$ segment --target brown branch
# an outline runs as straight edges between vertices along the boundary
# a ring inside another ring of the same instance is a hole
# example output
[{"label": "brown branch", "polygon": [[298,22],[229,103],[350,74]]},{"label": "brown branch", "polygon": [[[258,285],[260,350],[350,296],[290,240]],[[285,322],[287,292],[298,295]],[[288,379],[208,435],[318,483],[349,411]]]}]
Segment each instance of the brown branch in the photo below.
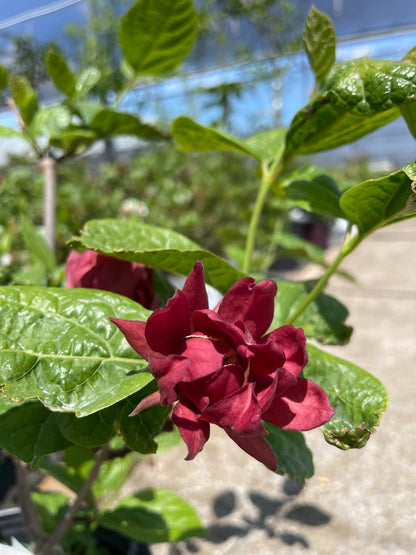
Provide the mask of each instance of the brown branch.
[{"label": "brown branch", "polygon": [[14,463],[16,470],[19,501],[26,530],[31,540],[35,542],[35,543],[43,541],[46,537],[39,520],[37,512],[30,495],[30,486],[28,476],[28,471],[26,463],[18,459],[14,459]]},{"label": "brown branch", "polygon": [[55,547],[69,530],[73,522],[75,514],[80,508],[85,498],[89,492],[94,482],[97,477],[102,464],[107,458],[109,451],[109,446],[105,445],[96,452],[95,461],[94,465],[87,479],[86,479],[78,493],[77,497],[70,503],[62,519],[52,534],[47,539],[37,543],[35,550],[35,554],[40,555],[48,555],[52,553]]}]

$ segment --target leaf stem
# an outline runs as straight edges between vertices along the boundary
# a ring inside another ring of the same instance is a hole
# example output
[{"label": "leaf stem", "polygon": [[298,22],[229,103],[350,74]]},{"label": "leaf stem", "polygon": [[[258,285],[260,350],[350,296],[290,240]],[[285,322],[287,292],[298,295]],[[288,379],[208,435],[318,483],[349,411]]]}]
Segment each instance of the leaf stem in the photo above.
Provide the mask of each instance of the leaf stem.
[{"label": "leaf stem", "polygon": [[81,506],[85,498],[89,492],[94,482],[97,477],[102,464],[107,458],[110,449],[108,443],[96,452],[95,461],[90,473],[80,489],[76,498],[69,505],[62,519],[57,527],[51,535],[49,535],[47,539],[36,546],[35,553],[39,555],[48,555],[53,552],[54,546],[58,544],[71,527],[75,515]]},{"label": "leaf stem", "polygon": [[326,271],[306,298],[296,310],[293,314],[290,315],[286,323],[287,324],[293,324],[301,314],[314,300],[325,287],[333,274],[338,268],[343,259],[355,249],[361,241],[362,237],[358,234],[354,236],[351,236],[352,223],[350,224],[347,231],[343,244],[336,258],[329,266]]},{"label": "leaf stem", "polygon": [[262,169],[262,179],[259,191],[256,200],[249,226],[246,243],[244,261],[242,269],[244,273],[249,273],[255,243],[255,239],[260,218],[264,205],[266,197],[272,184],[282,172],[285,166],[284,162],[281,162],[276,169],[272,168],[272,172],[263,166]]}]

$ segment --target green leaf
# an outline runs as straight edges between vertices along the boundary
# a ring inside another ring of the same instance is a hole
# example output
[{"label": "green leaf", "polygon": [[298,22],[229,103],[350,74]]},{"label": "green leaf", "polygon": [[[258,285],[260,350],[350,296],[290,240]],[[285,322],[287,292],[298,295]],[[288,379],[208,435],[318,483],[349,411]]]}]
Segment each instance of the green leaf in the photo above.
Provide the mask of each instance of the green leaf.
[{"label": "green leaf", "polygon": [[248,147],[250,152],[257,156],[263,163],[268,163],[277,159],[280,159],[284,149],[285,141],[286,129],[282,128],[275,129],[264,131],[257,133],[248,138],[245,142],[246,147]]},{"label": "green leaf", "polygon": [[302,258],[326,268],[327,265],[324,254],[324,250],[319,247],[315,244],[291,233],[279,232],[275,232],[270,240],[281,248],[277,253],[279,257],[284,256],[291,256],[297,258]]},{"label": "green leaf", "polygon": [[124,55],[127,61],[137,74],[160,74],[173,70],[188,54],[192,47],[197,32],[197,18],[191,0],[138,0],[123,17],[121,22],[119,42]]},{"label": "green leaf", "polygon": [[25,135],[21,132],[12,128],[0,125],[0,136],[10,138],[16,137],[25,139]]},{"label": "green leaf", "polygon": [[67,153],[74,154],[79,154],[89,147],[94,142],[97,140],[97,133],[90,129],[86,129],[72,124],[70,124],[67,129],[60,134],[59,137],[52,137],[49,142],[51,146],[54,146],[63,150]]},{"label": "green leaf", "polygon": [[26,125],[30,124],[38,108],[38,101],[36,93],[25,76],[18,74],[13,74],[8,76],[8,86],[11,96],[19,110],[23,121]]},{"label": "green leaf", "polygon": [[162,133],[150,125],[142,123],[139,119],[131,114],[116,112],[109,109],[105,109],[98,112],[93,118],[90,123],[91,127],[99,136],[104,138],[116,135],[134,135],[140,138],[150,140],[166,138]]},{"label": "green leaf", "polygon": [[78,97],[82,97],[86,95],[100,80],[101,74],[98,68],[91,66],[83,70],[77,78],[75,87],[76,89],[76,94]]},{"label": "green leaf", "polygon": [[55,269],[56,265],[55,257],[53,252],[43,237],[25,216],[21,215],[20,220],[22,234],[27,249],[35,261],[40,262],[48,271],[52,271]]},{"label": "green leaf", "polygon": [[101,506],[104,500],[108,498],[118,496],[121,489],[130,475],[134,467],[138,462],[136,453],[124,453],[123,456],[119,456],[106,461],[101,466],[99,474],[92,487],[92,492],[94,496],[99,502]]},{"label": "green leaf", "polygon": [[146,388],[135,395],[129,398],[123,403],[120,415],[120,421],[119,432],[127,446],[133,450],[145,454],[155,453],[158,449],[158,445],[154,438],[158,435],[162,428],[171,409],[171,406],[165,406],[157,405],[144,411],[133,417],[128,416],[135,409],[141,399],[157,389],[155,381]]},{"label": "green leaf", "polygon": [[66,107],[61,105],[56,105],[38,110],[35,115],[29,129],[30,133],[34,136],[59,137],[65,129],[69,126],[71,118],[70,110]]},{"label": "green leaf", "polygon": [[72,104],[72,106],[75,112],[82,120],[89,127],[91,123],[96,115],[101,111],[105,110],[105,106],[103,104],[81,99],[80,100],[76,99]]},{"label": "green leaf", "polygon": [[306,211],[324,216],[336,218],[346,218],[339,206],[339,202],[341,194],[334,180],[326,175],[320,175],[308,180],[295,180],[290,183],[283,189],[287,199],[297,206]]},{"label": "green leaf", "polygon": [[309,104],[303,108],[295,115],[287,135],[285,158],[289,158],[297,154],[309,154],[336,147],[357,139],[397,118],[400,113],[398,107],[405,103],[410,103],[416,100],[416,73],[414,65],[408,62],[396,62],[387,60],[361,60],[339,64],[334,67],[320,94]]},{"label": "green leaf", "polygon": [[62,493],[57,492],[35,491],[31,493],[31,497],[34,504],[43,529],[47,534],[51,534],[56,528],[63,517],[67,507],[69,500],[68,496]]},{"label": "green leaf", "polygon": [[382,413],[387,408],[388,394],[380,381],[369,373],[355,365],[333,355],[327,353],[312,345],[308,345],[309,361],[302,374],[321,386],[326,392],[335,411],[335,414],[329,423],[325,424],[322,429],[326,440],[330,443],[342,449],[360,448],[365,445],[378,424]]},{"label": "green leaf", "polygon": [[343,194],[340,201],[340,206],[350,221],[357,226],[360,234],[365,236],[381,227],[412,217],[416,216],[416,195],[412,188],[412,184],[416,178],[416,163],[412,162],[399,171],[378,179],[369,180],[352,187]]},{"label": "green leaf", "polygon": [[311,66],[318,82],[323,81],[329,72],[335,60],[336,40],[336,35],[334,27],[329,17],[312,6],[306,18],[303,36],[303,42]]},{"label": "green leaf", "polygon": [[203,534],[202,524],[194,509],[184,500],[176,494],[166,489],[149,488],[123,499],[114,510],[105,512],[100,519],[100,524],[116,531],[134,540],[151,543],[168,542],[172,543]]},{"label": "green leaf", "polygon": [[70,244],[75,248],[81,248],[93,250],[129,261],[141,262],[149,266],[170,272],[186,275],[190,273],[195,262],[199,259],[204,265],[206,282],[220,291],[224,292],[239,279],[245,276],[224,260],[210,252],[203,249],[184,236],[171,230],[152,226],[131,220],[104,220],[93,220],[87,223],[79,236],[71,239]]},{"label": "green leaf", "polygon": [[221,150],[234,151],[251,156],[260,161],[260,156],[244,142],[224,132],[208,127],[203,126],[184,116],[181,116],[174,121],[172,128],[172,134],[178,142],[181,149],[185,151],[200,151]]},{"label": "green leaf", "polygon": [[74,95],[75,91],[76,79],[62,55],[58,50],[52,48],[47,51],[45,59],[47,69],[50,76],[56,87],[67,96],[70,97]]},{"label": "green leaf", "polygon": [[311,154],[341,146],[352,142],[397,119],[400,115],[399,109],[395,108],[383,112],[370,115],[363,115],[350,112],[347,107],[341,104],[333,104],[329,94],[319,97],[310,104],[300,110],[295,116],[288,131],[284,156],[287,160],[298,154]]},{"label": "green leaf", "polygon": [[277,474],[282,475],[286,475],[291,479],[296,481],[300,486],[304,486],[306,478],[312,477],[314,473],[314,468],[312,454],[305,442],[303,434],[297,431],[293,431],[283,430],[269,423],[265,422],[263,424],[269,433],[265,437],[276,457],[277,463]]},{"label": "green leaf", "polygon": [[[332,296],[320,293],[315,299],[296,320],[295,325],[304,329],[305,336],[309,338],[313,338],[324,344],[344,344],[348,342],[352,332],[352,328],[344,324],[349,314],[346,307]],[[278,282],[278,292],[275,303],[274,317],[270,329],[275,329],[275,328],[286,324],[290,317],[303,302],[313,288],[313,283],[307,282],[290,282],[282,280]]]},{"label": "green leaf", "polygon": [[114,317],[145,321],[150,313],[138,304],[124,297],[107,292],[83,289],[70,289],[8,286],[0,288],[0,380],[6,395],[17,400],[39,398],[50,410],[75,412],[80,416],[85,416],[112,405],[139,390],[152,380],[152,375],[146,371],[146,363],[127,343],[123,335],[108,319]]},{"label": "green leaf", "polygon": [[56,421],[62,435],[72,443],[82,447],[97,447],[106,443],[118,433],[122,436],[125,443],[130,449],[145,454],[156,453],[158,444],[153,439],[162,429],[171,406],[156,406],[148,409],[133,418],[128,416],[143,398],[156,390],[155,382],[153,381],[139,392],[105,409],[82,418],[77,418],[73,413],[56,413]]},{"label": "green leaf", "polygon": [[400,112],[402,116],[406,122],[408,128],[415,139],[416,137],[416,102],[411,102],[413,103],[408,103],[400,105]]},{"label": "green leaf", "polygon": [[7,83],[7,71],[5,67],[1,65],[0,66],[0,91],[6,87]]},{"label": "green leaf", "polygon": [[67,448],[71,444],[59,431],[54,418],[54,414],[37,401],[31,401],[21,404],[13,403],[0,395],[0,446],[23,461],[35,465],[42,456]]}]

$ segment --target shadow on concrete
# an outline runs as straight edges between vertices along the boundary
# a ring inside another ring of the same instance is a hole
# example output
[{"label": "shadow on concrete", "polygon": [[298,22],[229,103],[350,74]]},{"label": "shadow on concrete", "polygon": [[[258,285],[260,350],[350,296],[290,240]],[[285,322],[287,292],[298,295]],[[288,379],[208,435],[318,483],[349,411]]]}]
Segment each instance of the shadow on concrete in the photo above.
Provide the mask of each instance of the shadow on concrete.
[{"label": "shadow on concrete", "polygon": [[[232,538],[242,538],[247,536],[255,530],[261,530],[270,538],[276,538],[278,543],[289,546],[297,545],[306,549],[309,547],[306,529],[304,534],[293,533],[293,524],[309,527],[323,526],[329,523],[331,519],[329,515],[313,504],[302,504],[296,503],[296,497],[300,490],[299,486],[294,482],[288,479],[284,481],[281,496],[267,496],[256,491],[249,491],[245,499],[239,499],[238,494],[233,490],[227,490],[216,496],[213,501],[212,510],[215,517],[215,522],[207,528],[205,537],[198,541],[218,545]],[[199,553],[198,542],[188,541],[186,547],[188,553]],[[235,511],[239,516],[238,522],[235,521]]]}]

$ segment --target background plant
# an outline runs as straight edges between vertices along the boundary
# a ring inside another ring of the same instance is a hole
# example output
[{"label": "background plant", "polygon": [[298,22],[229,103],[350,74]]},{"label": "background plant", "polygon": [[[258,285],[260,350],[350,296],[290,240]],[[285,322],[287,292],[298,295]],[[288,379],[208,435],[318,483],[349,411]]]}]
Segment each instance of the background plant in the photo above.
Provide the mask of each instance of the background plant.
[{"label": "background plant", "polygon": [[[335,34],[328,18],[313,8],[306,21],[305,45],[317,79],[311,102],[296,114],[288,130],[272,129],[243,140],[181,116],[173,124],[173,135],[183,150],[229,150],[254,162],[259,176],[245,240],[244,257],[240,270],[210,250],[176,231],[131,219],[98,219],[89,221],[70,244],[77,249],[90,249],[126,260],[137,261],[166,272],[187,275],[197,259],[204,264],[206,281],[223,294],[240,278],[262,267],[256,263],[256,253],[268,249],[259,230],[265,218],[270,218],[273,210],[295,206],[317,215],[346,220],[347,232],[335,260],[324,261],[322,278],[316,282],[280,281],[272,328],[291,323],[303,328],[307,337],[323,344],[346,344],[353,330],[346,322],[348,311],[340,302],[324,293],[325,286],[344,258],[377,229],[416,215],[412,185],[416,177],[414,162],[391,174],[356,184],[342,191],[334,180],[315,171],[292,171],[291,162],[300,154],[310,154],[350,142],[403,114],[411,127],[416,91],[416,73],[411,54],[401,62],[362,60],[333,65],[326,62],[335,60]],[[0,289],[0,315],[2,326],[0,354],[2,391],[0,444],[17,458],[33,465],[45,465],[46,455],[63,450],[68,462],[68,449],[76,447],[94,449],[92,468],[79,489],[76,503],[64,503],[64,522],[69,522],[81,503],[85,501],[99,468],[104,466],[117,435],[128,449],[144,454],[155,452],[169,412],[166,407],[156,406],[140,414],[137,419],[127,418],[132,408],[156,386],[143,361],[109,321],[109,317],[145,321],[151,313],[129,299],[102,291],[40,287],[7,286]],[[376,427],[387,404],[387,394],[381,383],[368,372],[343,359],[331,355],[313,343],[308,346],[309,362],[303,374],[325,389],[337,414],[322,429],[326,441],[342,449],[364,447]],[[161,73],[184,58],[194,38],[194,14],[190,0],[170,2],[139,0],[124,17],[120,27],[120,43],[135,76]],[[175,523],[187,511],[190,516],[178,537],[186,537],[199,531],[199,520],[183,500],[170,512],[169,493],[151,491],[122,500],[114,509],[93,508],[94,521],[150,542],[173,540]],[[303,484],[313,473],[312,456],[300,432],[288,432],[270,425],[267,439],[276,456],[279,474],[285,474]],[[59,523],[47,541],[41,532],[35,536],[38,552],[47,553],[67,530]],[[144,39],[140,33],[149,12],[157,23]],[[48,470],[65,480],[69,469],[61,464],[55,471],[50,465]],[[185,43],[173,53],[164,47],[178,39],[178,33]],[[33,440],[28,442],[22,422],[30,422]],[[269,232],[271,260],[276,241]],[[295,248],[307,250],[307,245],[300,240]],[[24,441],[13,440],[19,431],[24,434]],[[139,520],[144,506],[149,519]],[[165,534],[161,537],[159,521],[163,519]],[[242,231],[246,225],[244,215],[240,215]],[[127,513],[130,525],[123,529]],[[117,118],[110,117],[111,130]]]}]

